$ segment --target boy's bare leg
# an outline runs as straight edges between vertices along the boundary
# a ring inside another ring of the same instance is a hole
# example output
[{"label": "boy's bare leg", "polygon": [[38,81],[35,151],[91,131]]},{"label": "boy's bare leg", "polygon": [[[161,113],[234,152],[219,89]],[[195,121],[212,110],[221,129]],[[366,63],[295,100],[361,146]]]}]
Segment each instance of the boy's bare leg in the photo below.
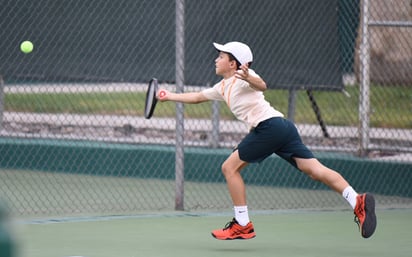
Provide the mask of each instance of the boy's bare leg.
[{"label": "boy's bare leg", "polygon": [[372,194],[366,193],[359,195],[339,173],[322,165],[316,158],[308,159],[295,158],[298,168],[315,180],[317,180],[325,184],[343,196],[350,204],[354,210],[355,220],[360,229],[362,237],[368,238],[374,234],[377,225],[377,221],[375,211],[375,200]]},{"label": "boy's bare leg", "polygon": [[218,239],[222,240],[245,239],[250,239],[256,236],[254,229],[253,223],[249,220],[248,211],[246,203],[246,194],[245,185],[240,173],[240,171],[248,164],[240,159],[237,149],[229,156],[222,166],[222,171],[225,177],[234,207],[235,217],[231,222],[227,223],[223,229],[219,229],[212,231],[212,236]]},{"label": "boy's bare leg", "polygon": [[321,182],[328,186],[335,191],[341,194],[350,184],[337,172],[327,167],[322,164],[315,158],[309,159],[295,158],[298,168],[303,172],[308,175],[313,179]]},{"label": "boy's bare leg", "polygon": [[248,163],[241,160],[237,150],[230,155],[222,165],[222,171],[225,177],[227,184],[228,189],[230,193],[232,200],[234,206],[246,206],[246,191],[244,182],[241,176],[240,172]]}]

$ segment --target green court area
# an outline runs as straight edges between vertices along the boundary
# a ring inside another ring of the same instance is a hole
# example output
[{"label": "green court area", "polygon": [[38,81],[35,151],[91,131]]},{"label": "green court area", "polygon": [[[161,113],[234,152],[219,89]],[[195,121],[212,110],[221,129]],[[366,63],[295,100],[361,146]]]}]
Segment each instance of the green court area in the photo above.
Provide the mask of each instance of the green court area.
[{"label": "green court area", "polygon": [[196,257],[232,257],[263,257],[268,256],[297,257],[329,257],[358,256],[389,257],[411,256],[412,244],[412,209],[402,210],[378,210],[378,225],[375,235],[368,239],[361,238],[356,224],[352,222],[353,216],[350,211],[316,212],[256,212],[251,214],[256,229],[257,237],[251,240],[218,241],[210,235],[210,231],[225,225],[230,218],[230,213],[176,213],[133,216],[122,216],[37,220],[25,220],[16,229],[21,257],[60,257],[73,256],[96,257],[135,257],[139,256],[152,257],[181,257],[185,256]]}]

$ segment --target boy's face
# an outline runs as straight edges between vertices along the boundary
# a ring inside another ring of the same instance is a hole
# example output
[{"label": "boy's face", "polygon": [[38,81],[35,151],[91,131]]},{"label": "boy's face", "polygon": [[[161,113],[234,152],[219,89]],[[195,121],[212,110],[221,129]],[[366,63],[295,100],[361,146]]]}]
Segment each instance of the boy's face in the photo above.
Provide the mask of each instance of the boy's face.
[{"label": "boy's face", "polygon": [[231,61],[228,54],[224,52],[219,52],[219,54],[217,58],[215,60],[215,69],[216,75],[227,77],[233,76],[233,74],[236,70],[236,61],[233,60]]}]

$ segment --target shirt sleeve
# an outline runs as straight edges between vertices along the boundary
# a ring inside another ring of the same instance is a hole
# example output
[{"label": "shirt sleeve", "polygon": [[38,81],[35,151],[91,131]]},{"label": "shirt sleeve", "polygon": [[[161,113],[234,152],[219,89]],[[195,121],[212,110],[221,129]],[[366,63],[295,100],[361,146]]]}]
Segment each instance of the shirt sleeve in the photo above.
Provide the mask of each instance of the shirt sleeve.
[{"label": "shirt sleeve", "polygon": [[[210,100],[214,100],[223,101],[225,100],[221,92],[221,83],[223,82],[218,82],[211,88],[206,89],[202,91],[201,91],[206,98]],[[256,77],[260,77],[253,69],[249,69],[249,75],[252,76]],[[238,80],[238,81],[242,81],[242,86],[245,86],[253,89],[254,90],[247,82],[242,80]]]},{"label": "shirt sleeve", "polygon": [[221,83],[219,83],[214,86],[215,87],[205,89],[202,91],[201,92],[206,98],[210,100],[214,100],[223,101],[224,99],[221,94],[220,94],[218,90],[218,85]]}]

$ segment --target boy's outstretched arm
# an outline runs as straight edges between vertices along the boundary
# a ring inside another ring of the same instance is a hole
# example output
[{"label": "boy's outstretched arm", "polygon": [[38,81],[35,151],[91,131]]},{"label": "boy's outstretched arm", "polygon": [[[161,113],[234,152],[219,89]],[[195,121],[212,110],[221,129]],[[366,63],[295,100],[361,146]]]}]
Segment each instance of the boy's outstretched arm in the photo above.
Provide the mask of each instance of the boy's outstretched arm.
[{"label": "boy's outstretched arm", "polygon": [[203,93],[199,92],[179,93],[173,93],[169,91],[164,89],[160,89],[157,95],[157,99],[162,102],[166,101],[183,102],[181,103],[195,104],[203,102],[210,100],[204,96]]}]

